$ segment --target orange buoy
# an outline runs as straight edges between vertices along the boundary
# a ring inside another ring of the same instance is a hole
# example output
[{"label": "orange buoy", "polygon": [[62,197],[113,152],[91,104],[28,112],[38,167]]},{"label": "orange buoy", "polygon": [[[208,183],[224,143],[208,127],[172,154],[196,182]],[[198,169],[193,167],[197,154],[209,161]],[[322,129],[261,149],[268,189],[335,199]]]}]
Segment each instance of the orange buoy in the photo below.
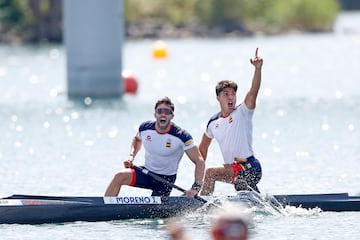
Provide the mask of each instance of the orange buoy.
[{"label": "orange buoy", "polygon": [[162,59],[167,58],[168,54],[167,47],[164,41],[159,40],[155,42],[153,46],[153,57],[156,59]]},{"label": "orange buoy", "polygon": [[138,82],[136,77],[131,71],[127,70],[123,70],[122,72],[122,76],[124,85],[124,91],[125,93],[136,94],[137,92],[138,86]]}]

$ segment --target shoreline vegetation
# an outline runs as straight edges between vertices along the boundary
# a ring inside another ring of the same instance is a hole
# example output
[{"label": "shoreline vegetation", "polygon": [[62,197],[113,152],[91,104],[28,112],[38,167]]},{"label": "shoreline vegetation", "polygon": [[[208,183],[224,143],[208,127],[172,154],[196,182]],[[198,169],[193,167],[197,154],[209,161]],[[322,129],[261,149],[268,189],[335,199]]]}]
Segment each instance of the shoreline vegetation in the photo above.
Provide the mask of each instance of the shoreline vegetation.
[{"label": "shoreline vegetation", "polygon": [[[138,0],[124,0],[124,29],[125,39],[149,39],[203,37],[238,37],[258,35],[271,35],[295,32],[329,32],[333,31],[334,22],[341,9],[340,0],[323,0],[319,1],[309,0],[208,0],[154,0],[150,1]],[[0,0],[0,43],[62,43],[62,0]]]}]

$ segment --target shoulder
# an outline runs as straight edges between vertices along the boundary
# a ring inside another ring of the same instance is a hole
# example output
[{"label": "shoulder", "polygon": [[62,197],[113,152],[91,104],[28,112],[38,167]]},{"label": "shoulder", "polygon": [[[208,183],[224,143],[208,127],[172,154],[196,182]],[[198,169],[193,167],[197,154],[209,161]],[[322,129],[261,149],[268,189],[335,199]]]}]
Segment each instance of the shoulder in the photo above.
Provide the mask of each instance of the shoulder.
[{"label": "shoulder", "polygon": [[146,121],[142,123],[141,123],[139,127],[139,131],[150,130],[155,130],[155,122],[153,121]]},{"label": "shoulder", "polygon": [[190,133],[184,129],[183,129],[174,123],[172,123],[172,127],[169,133],[167,133],[178,138],[185,143],[192,139],[192,137]]},{"label": "shoulder", "polygon": [[238,116],[242,118],[250,120],[252,117],[254,113],[254,109],[249,109],[246,105],[245,103],[241,103],[241,104],[237,106],[235,111],[233,111],[234,116]]},{"label": "shoulder", "polygon": [[207,124],[207,127],[214,121],[220,118],[221,114],[221,112],[219,112],[217,113],[212,116],[211,117]]},{"label": "shoulder", "polygon": [[243,102],[236,107],[236,111],[253,112],[255,110],[253,109],[248,108],[244,102]]}]

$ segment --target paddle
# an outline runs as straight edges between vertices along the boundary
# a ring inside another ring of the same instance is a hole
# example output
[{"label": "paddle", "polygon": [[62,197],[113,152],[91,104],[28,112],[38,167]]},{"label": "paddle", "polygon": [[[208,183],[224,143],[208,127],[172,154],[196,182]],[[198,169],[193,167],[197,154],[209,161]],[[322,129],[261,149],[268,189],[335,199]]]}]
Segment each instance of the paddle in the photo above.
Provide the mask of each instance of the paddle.
[{"label": "paddle", "polygon": [[[186,193],[187,190],[184,189],[166,180],[155,174],[144,168],[144,169],[137,166],[133,165],[133,168],[138,170],[145,174],[150,176],[156,180],[166,184],[167,185],[172,187],[184,193]],[[195,195],[194,198],[204,203],[208,203],[208,201],[201,197],[197,195]],[[217,205],[212,203],[214,205],[218,207]]]}]

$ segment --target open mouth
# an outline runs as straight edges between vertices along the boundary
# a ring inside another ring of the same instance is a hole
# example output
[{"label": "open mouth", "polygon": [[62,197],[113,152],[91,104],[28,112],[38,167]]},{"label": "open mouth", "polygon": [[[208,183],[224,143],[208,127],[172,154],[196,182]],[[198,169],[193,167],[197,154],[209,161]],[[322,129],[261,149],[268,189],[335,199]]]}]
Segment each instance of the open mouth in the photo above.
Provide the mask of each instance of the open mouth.
[{"label": "open mouth", "polygon": [[166,117],[162,117],[159,119],[161,124],[162,122],[163,124],[166,123],[167,120]]},{"label": "open mouth", "polygon": [[233,102],[228,102],[228,107],[231,108],[233,107]]}]

